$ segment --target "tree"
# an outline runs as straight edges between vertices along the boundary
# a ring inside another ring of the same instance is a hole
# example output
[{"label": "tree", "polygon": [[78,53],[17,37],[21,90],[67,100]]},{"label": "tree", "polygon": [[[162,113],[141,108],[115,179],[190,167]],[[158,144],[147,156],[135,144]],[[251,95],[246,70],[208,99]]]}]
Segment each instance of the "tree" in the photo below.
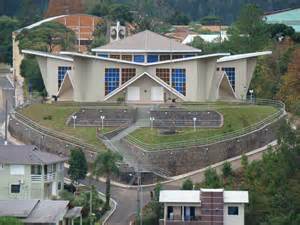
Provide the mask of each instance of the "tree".
[{"label": "tree", "polygon": [[221,24],[221,19],[219,17],[215,16],[206,16],[201,19],[201,24],[204,25],[217,25]]},{"label": "tree", "polygon": [[42,19],[42,12],[41,8],[37,7],[36,2],[35,4],[34,0],[22,0],[21,3],[17,16],[18,18],[21,22],[21,27],[23,27],[31,24]]},{"label": "tree", "polygon": [[183,183],[181,189],[184,190],[193,190],[193,183],[191,179],[186,179]]},{"label": "tree", "polygon": [[56,48],[63,50],[73,50],[75,45],[76,37],[74,31],[67,28],[63,25],[57,22],[48,22],[36,27],[29,30],[25,29],[17,36],[17,40],[19,40],[19,46],[20,50],[25,49],[31,49],[40,51],[51,52]]},{"label": "tree", "polygon": [[69,167],[68,174],[73,182],[77,182],[81,179],[85,179],[88,169],[87,161],[83,151],[80,149],[73,149],[72,151],[71,149],[71,154],[69,160]]},{"label": "tree", "polygon": [[220,188],[222,186],[221,183],[220,179],[215,169],[210,168],[206,170],[204,176],[205,174],[204,186],[207,188]]},{"label": "tree", "polygon": [[3,216],[4,217],[0,217],[0,225],[23,225],[23,223],[18,219],[13,217],[9,217]]},{"label": "tree", "polygon": [[0,62],[12,64],[12,32],[16,30],[19,26],[19,21],[15,19],[6,16],[2,16],[1,18],[0,16],[0,28],[1,32],[0,39]]},{"label": "tree", "polygon": [[93,173],[97,178],[100,176],[105,176],[106,178],[106,199],[104,207],[104,209],[109,209],[110,205],[110,188],[111,176],[114,174],[118,173],[119,169],[118,170],[117,162],[121,160],[123,158],[118,154],[109,150],[107,150],[107,151],[99,153],[96,158],[93,164]]},{"label": "tree", "polygon": [[225,178],[227,178],[233,175],[232,166],[231,168],[231,163],[227,161],[223,164],[222,171],[222,173]]},{"label": "tree", "polygon": [[174,25],[188,25],[190,21],[190,19],[184,14],[181,12],[177,11],[175,12],[174,13],[174,14],[170,16],[171,17],[167,19],[168,22]]}]

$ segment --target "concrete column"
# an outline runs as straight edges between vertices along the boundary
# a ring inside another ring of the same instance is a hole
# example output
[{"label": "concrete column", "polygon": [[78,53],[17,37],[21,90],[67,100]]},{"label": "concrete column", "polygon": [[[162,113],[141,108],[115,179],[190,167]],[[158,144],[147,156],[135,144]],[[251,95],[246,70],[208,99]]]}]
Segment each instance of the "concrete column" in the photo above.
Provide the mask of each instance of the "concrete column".
[{"label": "concrete column", "polygon": [[164,225],[166,225],[167,217],[167,207],[165,203],[164,204]]},{"label": "concrete column", "polygon": [[184,206],[182,206],[181,213],[182,221],[184,221]]}]

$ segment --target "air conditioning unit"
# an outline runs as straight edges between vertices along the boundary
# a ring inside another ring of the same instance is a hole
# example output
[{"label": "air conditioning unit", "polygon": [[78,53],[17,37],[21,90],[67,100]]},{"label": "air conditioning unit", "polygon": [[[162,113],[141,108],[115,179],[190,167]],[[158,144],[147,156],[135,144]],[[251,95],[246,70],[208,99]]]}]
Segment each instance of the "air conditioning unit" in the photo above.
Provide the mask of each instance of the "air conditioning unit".
[{"label": "air conditioning unit", "polygon": [[121,40],[125,38],[126,34],[126,28],[125,26],[121,26],[119,20],[116,25],[117,26],[112,26],[110,29],[110,42]]}]

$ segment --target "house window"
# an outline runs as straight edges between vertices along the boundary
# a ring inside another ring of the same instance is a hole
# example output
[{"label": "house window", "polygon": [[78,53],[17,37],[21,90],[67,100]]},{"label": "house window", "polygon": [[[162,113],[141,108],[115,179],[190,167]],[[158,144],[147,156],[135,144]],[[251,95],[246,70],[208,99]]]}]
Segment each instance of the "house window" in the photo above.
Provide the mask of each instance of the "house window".
[{"label": "house window", "polygon": [[172,59],[179,59],[183,58],[183,55],[174,55],[173,54]]},{"label": "house window", "polygon": [[166,68],[157,68],[156,71],[156,76],[160,78],[162,80],[168,84],[170,84],[170,69]]},{"label": "house window", "polygon": [[62,186],[61,182],[58,182],[58,186],[57,189],[60,190],[61,190]]},{"label": "house window", "polygon": [[172,69],[172,87],[182,94],[185,95],[186,95],[186,70],[184,69]]},{"label": "house window", "polygon": [[120,59],[120,55],[110,55],[110,58],[115,59]]},{"label": "house window", "polygon": [[143,55],[134,55],[134,62],[143,63],[144,63],[145,59],[145,56]]},{"label": "house window", "polygon": [[147,62],[149,63],[158,62],[159,60],[159,56],[157,55],[148,55],[147,58]]},{"label": "house window", "polygon": [[236,206],[229,206],[228,209],[228,215],[239,215],[239,208]]},{"label": "house window", "polygon": [[160,55],[160,61],[165,61],[170,60],[170,55]]},{"label": "house window", "polygon": [[186,55],[184,55],[184,58],[194,57],[196,55],[190,54]]},{"label": "house window", "polygon": [[71,67],[65,66],[59,66],[58,69],[58,89],[59,89],[64,78],[67,71],[71,71]]},{"label": "house window", "polygon": [[109,94],[110,93],[115,90],[115,89],[119,87],[119,69],[117,68],[106,68],[105,71],[105,95]]},{"label": "house window", "polygon": [[97,56],[101,57],[108,58],[108,54],[102,53],[97,53]]},{"label": "house window", "polygon": [[233,67],[225,67],[221,69],[223,70],[221,71],[225,71],[229,81],[234,91],[235,91],[235,68]]},{"label": "house window", "polygon": [[25,173],[25,169],[24,165],[10,165],[10,174],[13,175],[24,175]]},{"label": "house window", "polygon": [[31,165],[31,175],[41,175],[41,169],[42,169],[41,165]]},{"label": "house window", "polygon": [[20,186],[21,188],[20,184],[12,184],[11,187],[11,193],[20,193]]},{"label": "house window", "polygon": [[122,84],[123,84],[134,77],[136,74],[136,69],[134,68],[123,68],[122,71]]},{"label": "house window", "polygon": [[52,164],[52,172],[55,173],[56,171],[56,164]]},{"label": "house window", "polygon": [[132,55],[122,55],[122,60],[128,61],[132,61]]}]

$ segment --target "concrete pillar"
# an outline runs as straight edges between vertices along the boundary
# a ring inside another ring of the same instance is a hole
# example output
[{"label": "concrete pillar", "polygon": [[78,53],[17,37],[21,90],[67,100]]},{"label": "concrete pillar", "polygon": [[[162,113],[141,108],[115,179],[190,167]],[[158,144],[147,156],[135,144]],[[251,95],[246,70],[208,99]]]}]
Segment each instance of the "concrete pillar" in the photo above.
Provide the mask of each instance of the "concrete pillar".
[{"label": "concrete pillar", "polygon": [[164,225],[166,225],[167,217],[167,207],[165,203],[164,205]]}]

